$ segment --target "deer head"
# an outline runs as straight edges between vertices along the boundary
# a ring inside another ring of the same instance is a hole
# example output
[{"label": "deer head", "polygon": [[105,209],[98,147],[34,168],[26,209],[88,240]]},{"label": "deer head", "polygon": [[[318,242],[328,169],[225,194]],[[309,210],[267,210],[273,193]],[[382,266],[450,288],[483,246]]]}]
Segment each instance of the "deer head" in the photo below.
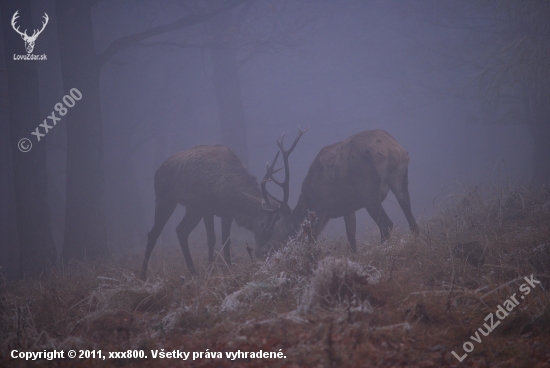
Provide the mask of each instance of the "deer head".
[{"label": "deer head", "polygon": [[[271,164],[266,163],[266,173],[261,183],[261,189],[264,200],[270,208],[276,207],[277,216],[273,217],[271,221],[269,234],[271,238],[276,227],[282,227],[276,224],[286,220],[291,213],[291,210],[288,204],[289,196],[290,171],[289,164],[289,157],[303,134],[309,129],[309,127],[304,130],[299,129],[298,134],[289,149],[285,149],[284,144],[284,135],[277,141],[280,151],[279,150]],[[268,253],[273,246],[272,242],[266,241],[257,243],[256,256],[261,257]],[[266,186],[270,181],[283,189],[283,200],[277,198],[268,192]],[[280,181],[273,176],[276,173],[284,168],[274,169],[280,153],[283,159],[285,176],[283,181]],[[277,205],[272,205],[273,200]]]},{"label": "deer head", "polygon": [[42,28],[38,31],[39,30],[34,30],[32,35],[30,36],[27,35],[26,28],[24,32],[19,31],[19,26],[16,27],[16,20],[19,16],[17,10],[13,16],[11,22],[12,28],[19,34],[20,34],[25,43],[25,47],[28,54],[31,54],[33,51],[37,37],[39,36],[46,26],[49,20],[48,16],[45,12],[44,17],[44,21],[42,24]]}]

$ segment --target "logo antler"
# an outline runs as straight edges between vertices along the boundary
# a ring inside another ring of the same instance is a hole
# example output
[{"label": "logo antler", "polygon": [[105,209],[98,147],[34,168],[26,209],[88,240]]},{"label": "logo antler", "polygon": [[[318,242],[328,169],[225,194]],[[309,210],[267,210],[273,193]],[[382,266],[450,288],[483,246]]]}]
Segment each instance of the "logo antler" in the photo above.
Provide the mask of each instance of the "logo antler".
[{"label": "logo antler", "polygon": [[49,19],[48,15],[45,12],[44,16],[44,22],[42,22],[42,28],[38,31],[39,30],[34,30],[33,34],[30,36],[27,35],[26,28],[24,32],[19,31],[19,26],[16,27],[16,19],[19,18],[18,9],[14,14],[11,21],[12,28],[19,34],[20,34],[25,43],[25,47],[28,54],[32,53],[34,48],[35,42],[37,38],[42,32],[45,28],[48,23]]}]

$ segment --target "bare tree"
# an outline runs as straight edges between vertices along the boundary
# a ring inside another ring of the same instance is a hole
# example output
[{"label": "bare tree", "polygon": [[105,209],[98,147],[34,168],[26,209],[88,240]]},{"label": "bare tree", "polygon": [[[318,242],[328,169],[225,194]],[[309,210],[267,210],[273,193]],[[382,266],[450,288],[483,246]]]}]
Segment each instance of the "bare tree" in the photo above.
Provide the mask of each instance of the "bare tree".
[{"label": "bare tree", "polygon": [[[316,14],[294,14],[289,5],[291,1],[284,0],[275,3],[268,1],[248,1],[239,8],[233,8],[217,15],[204,24],[204,31],[195,42],[177,42],[165,41],[143,42],[139,45],[146,47],[156,46],[205,49],[210,51],[212,70],[212,79],[220,123],[221,143],[229,147],[236,153],[246,166],[248,166],[248,148],[246,116],[239,75],[239,70],[250,60],[262,53],[272,53],[279,54],[287,52],[302,44],[306,34],[306,28],[320,17]],[[223,4],[224,0],[210,0],[207,5],[213,10]],[[187,8],[192,12],[201,11],[200,3],[187,3]]]},{"label": "bare tree", "polygon": [[17,235],[19,247],[19,275],[23,277],[37,277],[56,263],[56,251],[51,231],[50,216],[50,209],[48,199],[45,150],[45,144],[35,144],[30,151],[24,153],[27,144],[20,142],[33,131],[41,120],[39,106],[38,78],[36,64],[28,61],[14,60],[11,56],[19,53],[23,46],[19,37],[14,37],[11,21],[17,10],[24,14],[25,22],[30,23],[31,6],[29,0],[16,2],[0,2],[7,73],[7,87],[9,102],[8,113],[9,133],[13,163],[13,175],[7,175],[13,178],[14,183]]},{"label": "bare tree", "polygon": [[77,88],[85,95],[68,117],[67,132],[68,148],[67,179],[66,226],[62,255],[64,259],[84,259],[88,257],[97,257],[104,253],[106,246],[106,228],[104,194],[104,167],[103,134],[100,103],[99,78],[102,65],[118,52],[148,38],[201,23],[222,12],[241,4],[244,0],[227,1],[220,7],[212,11],[190,14],[173,22],[122,37],[114,41],[102,52],[97,53],[94,46],[91,11],[96,1],[83,1],[57,0],[56,5],[56,14],[58,29],[63,83],[65,89]]},{"label": "bare tree", "polygon": [[235,24],[233,11],[227,11],[213,18],[209,23],[212,33],[211,49],[212,71],[212,79],[215,92],[220,122],[221,142],[235,151],[244,164],[248,167],[248,147],[245,114],[244,106],[238,72],[237,54],[238,50],[235,38]]},{"label": "bare tree", "polygon": [[485,102],[491,106],[493,111],[497,110],[501,105],[509,103],[504,96],[514,96],[524,108],[524,122],[529,129],[533,140],[532,185],[538,188],[544,184],[550,184],[550,21],[550,2],[536,0],[514,1],[487,1],[482,3],[492,15],[493,20],[489,26],[495,33],[497,39],[490,48],[484,63],[485,67],[478,78],[485,93]]}]

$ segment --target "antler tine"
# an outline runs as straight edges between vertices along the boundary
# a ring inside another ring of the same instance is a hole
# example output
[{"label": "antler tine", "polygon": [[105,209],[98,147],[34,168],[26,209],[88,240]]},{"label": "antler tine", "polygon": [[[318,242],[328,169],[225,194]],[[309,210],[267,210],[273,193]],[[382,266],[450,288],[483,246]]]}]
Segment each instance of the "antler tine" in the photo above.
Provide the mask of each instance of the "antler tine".
[{"label": "antler tine", "polygon": [[[240,192],[252,201],[256,201],[262,203],[263,200],[260,199],[256,197],[245,192]],[[265,208],[264,206],[263,210],[266,212],[274,214],[277,212],[277,209]]]},{"label": "antler tine", "polygon": [[261,183],[261,188],[264,199],[268,204],[269,202],[269,197],[280,205],[284,204],[284,202],[280,200],[268,192],[266,186],[267,182],[272,181],[279,185],[280,183],[276,180],[271,179],[272,175],[273,174],[283,169],[284,168],[280,168],[276,170],[269,173],[264,176],[264,178]]},{"label": "antler tine", "polygon": [[24,33],[19,30],[19,26],[16,27],[16,21],[19,17],[18,13],[18,9],[14,14],[12,18],[11,24],[13,29],[18,33],[21,35],[25,34],[26,36],[26,29]]},{"label": "antler tine", "polygon": [[302,135],[309,129],[309,125],[305,130],[301,130],[300,125],[298,134],[290,148],[287,150],[285,150],[283,142],[285,136],[285,132],[283,134],[280,141],[278,139],[277,143],[283,154],[283,159],[286,154],[288,156],[293,151]]},{"label": "antler tine", "polygon": [[17,18],[19,18],[18,11],[19,10],[17,10],[12,17],[11,23],[13,27],[15,27],[15,23]]},{"label": "antler tine", "polygon": [[267,175],[269,180],[266,181],[271,181],[275,183],[277,185],[282,187],[283,185],[283,183],[278,180],[273,175],[283,169],[282,167],[278,169],[274,170],[273,169],[273,164],[271,167],[267,167]]},{"label": "antler tine", "polygon": [[270,177],[270,173],[275,173],[282,169],[278,169],[275,171],[273,171],[274,167],[279,156],[280,152],[278,151],[275,156],[274,161],[273,159],[272,163],[270,167],[269,162],[266,162],[266,169],[267,171],[263,178],[262,182],[267,181],[265,182],[269,181]]},{"label": "antler tine", "polygon": [[[281,139],[276,141],[280,151],[278,151],[271,165],[267,164],[266,167],[267,172],[261,184],[262,193],[265,199],[269,204],[269,198],[270,198],[279,204],[279,209],[284,209],[284,211],[290,211],[288,206],[289,194],[289,174],[290,172],[288,160],[289,156],[296,146],[300,138],[309,128],[302,131],[299,126],[299,132],[292,145],[287,151],[284,147],[284,139],[285,135],[283,132]],[[274,177],[274,174],[282,169],[273,170],[278,156],[280,152],[282,154],[284,166],[285,174],[284,180],[281,182]],[[281,201],[269,193],[267,191],[266,185],[268,181],[271,181],[282,188],[283,192],[283,198]]]},{"label": "antler tine", "polygon": [[43,17],[44,19],[44,21],[42,23],[42,28],[39,32],[38,30],[37,36],[43,31],[48,23],[49,19],[48,15],[47,14],[46,12]]},{"label": "antler tine", "polygon": [[283,143],[285,134],[283,134],[280,141],[278,139],[277,143],[279,147],[282,154],[285,172],[285,178],[283,182],[277,183],[282,187],[283,191],[283,202],[288,205],[289,193],[289,180],[290,172],[288,160],[289,156],[293,151],[302,135],[309,129],[309,127],[302,131],[299,126],[299,130],[298,134],[290,148],[286,150]]},{"label": "antler tine", "polygon": [[267,191],[266,185],[268,181],[272,180],[272,175],[277,172],[281,170],[282,169],[278,169],[274,171],[274,167],[279,156],[280,151],[278,151],[275,156],[274,161],[273,159],[272,163],[270,167],[269,162],[266,163],[266,171],[267,171],[263,178],[261,182],[261,188],[262,194],[264,199],[267,204],[271,204],[269,198],[271,198],[277,202],[279,201],[271,195]]},{"label": "antler tine", "polygon": [[37,38],[42,32],[45,28],[48,23],[49,19],[48,15],[45,12],[45,14],[43,17],[45,21],[42,22],[42,28],[39,30],[34,30],[32,35],[31,38]]},{"label": "antler tine", "polygon": [[[266,181],[262,183],[262,194],[264,195],[264,199],[266,194],[269,198],[270,198],[276,202],[280,205],[282,205],[285,203],[274,196],[270,194],[267,190],[264,184],[268,182]],[[264,193],[265,191],[265,195]]]}]

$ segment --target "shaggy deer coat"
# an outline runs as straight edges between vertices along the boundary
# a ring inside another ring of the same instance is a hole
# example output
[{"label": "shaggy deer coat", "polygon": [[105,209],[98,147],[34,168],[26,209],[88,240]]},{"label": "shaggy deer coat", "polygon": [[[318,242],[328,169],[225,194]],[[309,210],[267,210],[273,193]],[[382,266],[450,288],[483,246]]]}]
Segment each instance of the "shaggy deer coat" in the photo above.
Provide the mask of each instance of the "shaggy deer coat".
[{"label": "shaggy deer coat", "polygon": [[302,184],[300,197],[296,206],[289,215],[280,219],[276,224],[272,239],[268,244],[274,245],[296,234],[308,211],[315,211],[317,220],[312,229],[315,239],[330,219],[344,217],[347,237],[353,251],[356,252],[356,223],[355,212],[364,207],[379,227],[381,234],[381,241],[386,242],[394,225],[382,207],[382,203],[391,189],[404,213],[412,231],[417,235],[419,230],[411,210],[408,188],[408,169],[409,155],[390,134],[382,130],[372,130],[357,133],[344,140],[322,148],[312,163]]},{"label": "shaggy deer coat", "polygon": [[230,229],[233,218],[238,225],[254,232],[256,244],[264,244],[271,235],[270,225],[275,212],[265,207],[259,186],[255,178],[249,174],[245,167],[233,151],[222,145],[199,145],[171,156],[160,166],[155,175],[155,190],[156,200],[154,225],[148,235],[148,239],[141,277],[145,279],[149,258],[161,231],[179,203],[186,207],[186,213],[176,230],[188,269],[192,274],[196,274],[188,243],[188,236],[203,218],[206,227],[209,252],[209,261],[213,262],[213,250],[216,242],[213,217],[217,216],[222,218],[222,244],[225,262],[230,266]]}]

